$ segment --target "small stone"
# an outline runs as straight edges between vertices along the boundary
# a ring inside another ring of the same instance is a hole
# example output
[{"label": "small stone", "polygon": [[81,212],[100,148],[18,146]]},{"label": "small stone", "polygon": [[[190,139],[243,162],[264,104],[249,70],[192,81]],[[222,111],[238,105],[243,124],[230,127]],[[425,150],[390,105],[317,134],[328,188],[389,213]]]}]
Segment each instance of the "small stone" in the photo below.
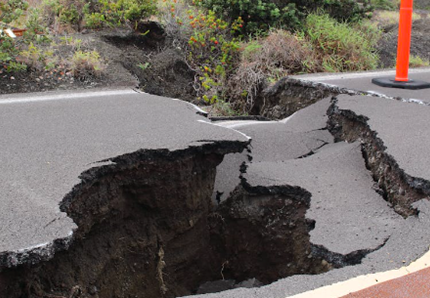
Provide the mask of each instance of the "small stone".
[{"label": "small stone", "polygon": [[90,286],[88,290],[88,292],[92,295],[96,295],[98,291],[97,287],[95,286]]},{"label": "small stone", "polygon": [[236,288],[251,288],[264,286],[262,285],[264,284],[255,278],[252,278],[247,280],[246,280],[239,283],[234,286]]},{"label": "small stone", "polygon": [[10,78],[11,80],[15,80],[15,77],[11,76]]}]

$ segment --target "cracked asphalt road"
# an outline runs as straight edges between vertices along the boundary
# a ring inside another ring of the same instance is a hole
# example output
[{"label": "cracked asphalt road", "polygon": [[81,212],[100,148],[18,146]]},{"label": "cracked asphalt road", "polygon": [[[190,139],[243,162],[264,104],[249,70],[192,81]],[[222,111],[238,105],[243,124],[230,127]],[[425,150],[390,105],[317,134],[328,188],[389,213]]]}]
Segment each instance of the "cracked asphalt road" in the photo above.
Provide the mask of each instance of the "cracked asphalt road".
[{"label": "cracked asphalt road", "polygon": [[[65,100],[23,100],[18,97],[0,98],[1,140],[0,144],[2,171],[0,178],[3,205],[0,221],[6,223],[0,230],[1,243],[0,251],[18,251],[49,243],[54,238],[68,238],[75,226],[65,215],[58,211],[58,203],[79,180],[79,174],[97,162],[143,148],[177,150],[211,141],[248,142],[247,134],[253,138],[251,152],[227,156],[219,168],[215,191],[223,192],[222,200],[226,199],[229,193],[240,181],[240,163],[248,163],[247,173],[242,175],[252,186],[283,185],[299,186],[312,193],[311,207],[305,216],[315,221],[315,229],[311,231],[311,240],[314,245],[325,247],[330,253],[345,255],[361,250],[369,250],[359,264],[332,270],[320,275],[295,275],[259,288],[240,288],[219,293],[200,295],[192,297],[284,298],[364,274],[398,268],[417,259],[427,251],[430,243],[430,203],[426,198],[413,204],[418,211],[417,215],[404,218],[394,212],[383,198],[374,189],[371,174],[365,166],[359,143],[335,143],[326,126],[330,99],[325,99],[279,122],[220,122],[215,126],[207,124],[191,105],[158,97],[128,92],[122,95],[72,98]],[[386,97],[339,96],[336,108],[363,116],[367,124],[385,144],[387,153],[393,157],[405,173],[428,182],[429,170],[427,126],[430,121],[429,107],[430,97],[428,90],[412,91],[385,89],[369,84],[371,77],[386,75],[390,73],[377,73],[304,78],[366,92],[385,93]],[[430,69],[410,74],[425,80],[429,78]],[[398,96],[410,99],[408,103],[388,98]],[[167,115],[161,120],[159,114]]]}]

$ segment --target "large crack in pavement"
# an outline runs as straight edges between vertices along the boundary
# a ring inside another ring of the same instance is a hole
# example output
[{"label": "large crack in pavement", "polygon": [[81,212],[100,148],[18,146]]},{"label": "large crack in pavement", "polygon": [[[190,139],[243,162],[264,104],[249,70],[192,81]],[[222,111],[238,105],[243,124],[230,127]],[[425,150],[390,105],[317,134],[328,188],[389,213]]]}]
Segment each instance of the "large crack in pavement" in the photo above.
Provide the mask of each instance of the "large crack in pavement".
[{"label": "large crack in pavement", "polygon": [[[430,183],[427,176],[427,167],[419,157],[424,158],[426,150],[421,144],[426,141],[415,137],[421,135],[420,131],[426,126],[428,107],[424,106],[414,105],[399,101],[391,101],[383,98],[374,99],[361,96],[347,97],[340,96],[333,104],[330,110],[330,129],[337,139],[351,142],[359,140],[363,143],[362,148],[367,166],[371,171],[378,187],[383,191],[384,195],[398,213],[404,216],[415,215],[417,211],[412,207],[412,203],[430,196]],[[375,111],[384,108],[385,115],[376,115]],[[426,136],[426,131],[422,131],[422,138]],[[421,121],[423,126],[417,125],[417,121]]]}]

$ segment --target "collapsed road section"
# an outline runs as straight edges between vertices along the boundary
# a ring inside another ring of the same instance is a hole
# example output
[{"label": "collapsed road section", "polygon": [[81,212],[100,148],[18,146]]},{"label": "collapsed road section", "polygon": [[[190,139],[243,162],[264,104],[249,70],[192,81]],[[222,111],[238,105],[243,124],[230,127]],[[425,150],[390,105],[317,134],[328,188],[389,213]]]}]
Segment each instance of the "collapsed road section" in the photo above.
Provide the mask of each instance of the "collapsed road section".
[{"label": "collapsed road section", "polygon": [[[197,279],[187,278],[182,270],[189,270],[189,263],[200,265],[199,257],[205,257],[209,239],[207,225],[216,166],[221,162],[224,154],[242,151],[250,142],[249,138],[238,132],[208,124],[195,107],[184,102],[126,91],[78,95],[74,98],[66,95],[39,96],[26,98],[1,98],[1,172],[0,259],[0,297],[74,297],[78,294],[103,297],[147,294],[146,297],[170,296],[185,293],[210,275],[212,263],[208,260],[193,273],[203,272]],[[177,276],[167,274],[174,271]]]},{"label": "collapsed road section", "polygon": [[[416,259],[429,247],[430,204],[426,199],[429,179],[426,169],[425,147],[430,141],[418,139],[427,120],[427,107],[386,99],[361,96],[338,96],[337,100],[324,99],[281,121],[222,121],[212,125],[196,107],[180,101],[130,92],[108,92],[91,95],[0,99],[1,139],[1,194],[0,297],[175,297],[196,294],[200,297],[248,297],[281,298],[362,274],[395,268]],[[406,139],[408,145],[396,146],[399,135]],[[417,125],[414,129],[407,125],[413,119]],[[389,114],[378,113],[378,109],[389,110]]]},{"label": "collapsed road section", "polygon": [[0,264],[0,297],[174,297],[197,293],[207,293],[221,290],[213,287],[213,281],[238,287],[267,284],[286,276],[302,273],[316,274],[331,269],[330,265],[320,257],[310,257],[309,231],[313,223],[304,218],[310,202],[310,194],[301,188],[279,187],[237,189],[235,196],[216,210],[211,200],[218,165],[227,153],[239,153],[250,146],[250,138],[237,131],[209,123],[194,106],[180,101],[129,92],[103,92],[98,94],[73,96],[59,95],[0,99],[2,126],[2,167],[1,186],[4,191],[2,197]]}]

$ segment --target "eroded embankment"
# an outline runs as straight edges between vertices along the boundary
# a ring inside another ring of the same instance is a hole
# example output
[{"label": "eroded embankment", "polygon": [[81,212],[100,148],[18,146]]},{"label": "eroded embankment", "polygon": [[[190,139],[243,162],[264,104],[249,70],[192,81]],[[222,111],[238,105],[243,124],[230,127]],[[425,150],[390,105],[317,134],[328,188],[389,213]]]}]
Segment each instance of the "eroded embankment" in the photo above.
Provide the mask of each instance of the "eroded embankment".
[{"label": "eroded embankment", "polygon": [[364,116],[355,114],[353,111],[339,109],[337,105],[337,100],[335,97],[328,112],[329,116],[328,126],[330,131],[334,136],[336,141],[342,141],[353,142],[361,139],[363,156],[366,162],[366,166],[372,173],[373,177],[376,182],[375,186],[377,191],[389,202],[391,203],[395,211],[405,217],[418,213],[412,206],[413,203],[429,196],[430,192],[426,182],[422,179],[412,177],[403,171],[396,162],[395,158],[386,152],[386,148],[382,139],[378,136],[377,132],[371,129],[367,122],[369,119]]},{"label": "eroded embankment", "polygon": [[341,94],[356,94],[357,92],[332,85],[285,77],[277,82],[276,84],[265,89],[255,102],[252,113],[274,119],[281,119],[289,116],[296,112],[330,96],[335,96]]},{"label": "eroded embankment", "polygon": [[304,217],[309,204],[309,194],[300,189],[282,188],[278,190],[262,189],[246,190],[239,188],[231,199],[215,212],[212,208],[211,198],[217,167],[227,151],[238,152],[246,145],[240,144],[227,150],[220,141],[217,150],[208,145],[172,152],[167,150],[143,151],[112,159],[113,163],[92,169],[82,174],[82,183],[74,188],[63,201],[61,207],[78,225],[73,242],[68,250],[57,252],[53,259],[33,265],[29,262],[16,268],[3,269],[0,275],[0,297],[173,297],[196,293],[200,285],[208,281],[231,279],[239,282],[253,277],[266,284],[283,277],[299,273],[316,273],[328,270],[329,266],[320,260],[310,257],[309,224]]}]

